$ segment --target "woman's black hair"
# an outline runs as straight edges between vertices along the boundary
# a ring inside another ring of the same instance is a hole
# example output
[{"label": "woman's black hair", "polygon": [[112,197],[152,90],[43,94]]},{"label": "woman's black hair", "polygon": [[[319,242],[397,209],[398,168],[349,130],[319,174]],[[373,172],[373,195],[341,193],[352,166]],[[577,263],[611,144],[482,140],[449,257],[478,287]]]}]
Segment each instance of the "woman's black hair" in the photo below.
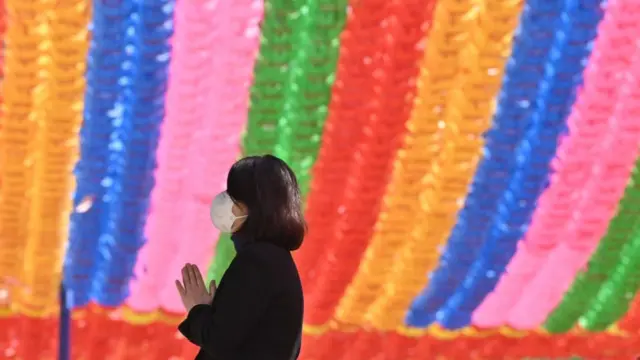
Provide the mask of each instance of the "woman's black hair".
[{"label": "woman's black hair", "polygon": [[289,166],[283,160],[271,155],[251,156],[237,161],[230,169],[227,179],[227,192],[234,201],[243,203],[248,209],[248,216],[238,233],[253,238],[257,241],[269,242],[291,251],[298,249],[302,244],[306,231],[306,224],[303,213],[301,195],[296,176]]}]

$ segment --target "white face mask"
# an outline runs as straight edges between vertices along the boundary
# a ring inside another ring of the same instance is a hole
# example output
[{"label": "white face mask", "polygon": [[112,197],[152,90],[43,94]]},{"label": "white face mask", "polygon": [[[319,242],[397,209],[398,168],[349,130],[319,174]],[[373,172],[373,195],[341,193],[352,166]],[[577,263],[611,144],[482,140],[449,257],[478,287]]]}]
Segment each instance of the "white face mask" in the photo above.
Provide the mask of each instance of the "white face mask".
[{"label": "white face mask", "polygon": [[236,219],[244,218],[248,215],[238,216],[234,215],[232,210],[234,203],[233,201],[226,191],[223,191],[214,198],[211,205],[210,212],[211,218],[214,225],[217,229],[224,233],[231,233],[233,224]]}]

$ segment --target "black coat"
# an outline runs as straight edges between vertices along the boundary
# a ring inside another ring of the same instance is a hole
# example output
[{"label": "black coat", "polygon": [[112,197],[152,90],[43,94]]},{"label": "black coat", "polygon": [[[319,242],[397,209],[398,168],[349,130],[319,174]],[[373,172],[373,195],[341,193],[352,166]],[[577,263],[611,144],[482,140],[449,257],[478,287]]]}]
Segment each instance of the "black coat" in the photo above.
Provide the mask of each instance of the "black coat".
[{"label": "black coat", "polygon": [[255,242],[244,246],[238,253],[223,277],[215,294],[212,305],[199,305],[194,307],[179,326],[179,331],[190,341],[201,348],[195,360],[287,360],[296,359],[300,350],[300,340],[303,317],[303,292],[297,268],[289,251],[267,243]]}]

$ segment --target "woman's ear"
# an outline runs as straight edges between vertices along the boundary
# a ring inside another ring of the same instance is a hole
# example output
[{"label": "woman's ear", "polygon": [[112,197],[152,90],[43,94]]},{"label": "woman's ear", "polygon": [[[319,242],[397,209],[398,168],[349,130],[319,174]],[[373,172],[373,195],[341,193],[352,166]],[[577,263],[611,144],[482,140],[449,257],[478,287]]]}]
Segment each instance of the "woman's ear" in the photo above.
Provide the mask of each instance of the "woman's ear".
[{"label": "woman's ear", "polygon": [[235,202],[232,208],[232,213],[237,217],[234,221],[231,228],[232,232],[236,232],[243,226],[246,221],[248,213],[248,207],[242,203],[238,202]]},{"label": "woman's ear", "polygon": [[232,210],[233,214],[237,217],[242,216],[247,216],[248,214],[248,208],[244,203],[240,202],[234,202],[234,207],[233,205]]}]

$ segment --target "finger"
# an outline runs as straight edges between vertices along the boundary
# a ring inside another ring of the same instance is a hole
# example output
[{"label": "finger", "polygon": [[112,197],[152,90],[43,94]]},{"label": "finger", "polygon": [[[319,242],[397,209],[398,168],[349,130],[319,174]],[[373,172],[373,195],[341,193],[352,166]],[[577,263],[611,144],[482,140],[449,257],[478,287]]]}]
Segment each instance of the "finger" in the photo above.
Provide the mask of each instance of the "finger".
[{"label": "finger", "polygon": [[183,296],[186,294],[186,291],[182,284],[181,284],[179,280],[175,280],[176,287],[180,295]]},{"label": "finger", "polygon": [[199,288],[203,289],[205,288],[204,283],[203,279],[202,281],[202,276],[199,270],[196,265],[192,264],[190,264],[190,273],[192,277],[192,280],[193,284]]},{"label": "finger", "polygon": [[194,270],[196,274],[196,279],[199,285],[203,287],[204,289],[205,283],[201,272],[197,266],[198,265],[193,265]]},{"label": "finger", "polygon": [[217,288],[217,286],[215,280],[212,280],[209,285],[209,295],[212,296],[214,295]]},{"label": "finger", "polygon": [[197,286],[198,284],[197,275],[193,264],[188,264],[190,280],[192,284],[192,285]]},{"label": "finger", "polygon": [[190,281],[188,265],[187,263],[182,269],[182,274],[183,282],[185,289],[189,287],[190,285]]}]

